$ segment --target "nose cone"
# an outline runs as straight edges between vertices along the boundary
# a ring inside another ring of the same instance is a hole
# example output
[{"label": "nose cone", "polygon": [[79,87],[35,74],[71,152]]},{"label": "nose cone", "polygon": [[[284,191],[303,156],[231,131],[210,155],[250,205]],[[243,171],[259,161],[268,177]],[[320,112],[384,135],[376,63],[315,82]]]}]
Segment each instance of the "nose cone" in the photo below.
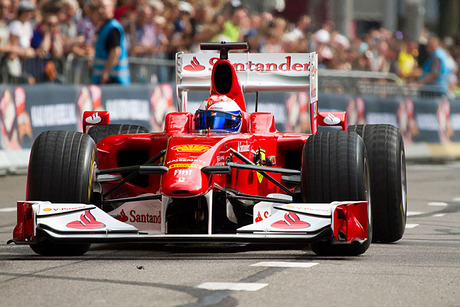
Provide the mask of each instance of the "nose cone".
[{"label": "nose cone", "polygon": [[210,176],[205,174],[200,170],[205,166],[210,165],[213,155],[212,144],[203,144],[204,142],[191,143],[189,139],[183,139],[175,138],[170,141],[170,146],[166,154],[164,165],[168,168],[168,172],[162,175],[160,192],[165,196],[174,197],[184,197],[199,196],[208,192],[210,188]]},{"label": "nose cone", "polygon": [[[209,175],[204,174],[201,170],[202,166],[197,164],[190,163],[184,163],[182,166],[179,162],[178,164],[172,164],[169,168],[168,172],[162,175],[161,193],[166,196],[173,197],[190,197],[203,195],[209,191],[210,187]],[[188,164],[188,166],[184,165]]]}]

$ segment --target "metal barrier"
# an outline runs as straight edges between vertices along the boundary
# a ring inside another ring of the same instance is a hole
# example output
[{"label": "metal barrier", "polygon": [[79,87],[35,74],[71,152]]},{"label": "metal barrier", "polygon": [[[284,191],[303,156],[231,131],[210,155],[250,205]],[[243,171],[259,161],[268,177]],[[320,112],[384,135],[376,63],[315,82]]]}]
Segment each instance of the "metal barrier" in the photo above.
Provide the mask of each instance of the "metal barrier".
[{"label": "metal barrier", "polygon": [[[60,59],[56,59],[36,57],[25,59],[9,59],[6,55],[1,62],[1,82],[13,84],[28,84],[48,82],[53,82],[69,84],[91,84],[91,73],[93,57],[80,57],[70,53],[67,57]],[[175,60],[165,60],[162,55],[155,57],[130,57],[129,61],[132,83],[139,84],[149,84],[158,82],[163,83],[174,81],[174,74]]]},{"label": "metal barrier", "polygon": [[382,97],[392,97],[396,96],[403,97],[417,97],[429,99],[447,97],[452,98],[455,96],[453,92],[444,92],[440,90],[438,86],[430,85],[426,85],[422,86],[414,84],[407,84],[394,73],[387,73],[367,71],[350,71],[326,69],[320,69],[318,73],[320,77],[318,78],[321,91],[340,94],[345,93],[359,95],[372,95]]},{"label": "metal barrier", "polygon": [[[129,62],[131,79],[132,83],[139,84],[152,84],[158,82],[163,83],[172,82],[174,79],[174,74],[175,60],[166,60],[161,56],[156,57],[130,57]],[[91,84],[91,70],[93,57],[82,57],[70,55],[67,58],[65,65],[65,78],[68,84]]]},{"label": "metal barrier", "polygon": [[[395,74],[369,71],[352,71],[325,69],[319,69],[320,78],[318,79],[320,91],[340,94],[344,93],[362,95],[373,95],[381,97],[389,97],[398,96],[403,97],[414,96],[432,99],[445,96],[454,97],[453,93],[442,93],[435,87],[425,86],[421,89],[419,86],[406,84]],[[68,84],[91,84],[92,57],[81,57],[70,53],[65,59],[33,58],[22,60],[17,59],[10,61],[4,58],[2,62],[2,71],[1,78],[3,83],[15,83],[19,84],[30,83],[31,76],[35,83],[48,82],[54,82]],[[129,61],[132,84],[150,84],[175,82],[175,60],[165,60],[165,56],[160,54],[154,57],[130,57]]]},{"label": "metal barrier", "polygon": [[91,73],[93,57],[84,57],[76,56],[73,54],[68,54],[65,64],[65,68],[64,73],[67,84],[91,84]]},{"label": "metal barrier", "polygon": [[47,82],[52,82],[65,83],[64,74],[64,69],[65,63],[64,59],[53,59],[49,57],[35,57],[23,59],[16,57],[11,58],[10,56],[6,55],[1,59],[1,79],[3,83],[31,84]]},{"label": "metal barrier", "polygon": [[398,89],[402,87],[404,83],[396,74],[367,71],[352,71],[328,69],[321,69],[318,71],[319,79],[318,77],[319,87],[322,91],[341,93],[347,93],[358,94],[369,93],[370,91],[374,91],[383,86]]}]

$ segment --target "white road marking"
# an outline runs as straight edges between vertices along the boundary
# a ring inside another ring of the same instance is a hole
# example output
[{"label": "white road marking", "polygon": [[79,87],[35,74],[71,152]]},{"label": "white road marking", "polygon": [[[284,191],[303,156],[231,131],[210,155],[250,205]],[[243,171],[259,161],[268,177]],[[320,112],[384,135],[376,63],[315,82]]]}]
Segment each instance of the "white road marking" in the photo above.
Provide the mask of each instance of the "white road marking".
[{"label": "white road marking", "polygon": [[267,286],[269,284],[263,283],[241,283],[221,282],[206,282],[197,286],[197,288],[211,290],[222,290],[243,291],[256,291],[261,289]]},{"label": "white road marking", "polygon": [[441,217],[445,216],[445,213],[441,213],[433,215],[433,217]]},{"label": "white road marking", "polygon": [[428,206],[448,206],[448,204],[444,202],[430,202],[429,201]]},{"label": "white road marking", "polygon": [[260,263],[253,264],[250,266],[255,266],[272,267],[276,267],[295,268],[308,268],[316,265],[319,263],[309,262],[258,262]]},{"label": "white road marking", "polygon": [[423,214],[425,212],[418,212],[412,211],[408,211],[407,214],[407,216],[415,216]]},{"label": "white road marking", "polygon": [[13,212],[17,210],[17,207],[9,207],[5,208],[0,208],[0,212]]},{"label": "white road marking", "polygon": [[411,229],[416,227],[420,225],[418,224],[406,224],[406,229]]}]

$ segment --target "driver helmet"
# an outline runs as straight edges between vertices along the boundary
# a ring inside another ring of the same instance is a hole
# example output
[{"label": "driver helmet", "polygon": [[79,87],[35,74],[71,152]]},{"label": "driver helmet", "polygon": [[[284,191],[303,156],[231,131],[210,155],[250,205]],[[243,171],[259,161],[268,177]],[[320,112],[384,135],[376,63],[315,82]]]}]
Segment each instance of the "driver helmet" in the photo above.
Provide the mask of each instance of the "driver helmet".
[{"label": "driver helmet", "polygon": [[201,104],[195,114],[195,126],[196,130],[204,130],[211,129],[212,131],[233,132],[239,132],[241,128],[242,118],[241,110],[235,101],[225,95],[212,95]]}]

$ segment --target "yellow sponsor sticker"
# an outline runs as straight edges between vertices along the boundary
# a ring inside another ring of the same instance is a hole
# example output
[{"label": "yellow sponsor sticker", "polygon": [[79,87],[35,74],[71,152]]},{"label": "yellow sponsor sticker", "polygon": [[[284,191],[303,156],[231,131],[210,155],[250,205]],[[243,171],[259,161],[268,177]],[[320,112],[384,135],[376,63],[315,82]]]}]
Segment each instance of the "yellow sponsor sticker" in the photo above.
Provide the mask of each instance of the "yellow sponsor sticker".
[{"label": "yellow sponsor sticker", "polygon": [[180,168],[192,168],[201,169],[203,166],[197,164],[185,163],[176,163],[178,164],[173,164],[169,166],[169,169]]},{"label": "yellow sponsor sticker", "polygon": [[172,147],[172,149],[177,151],[184,152],[204,152],[211,148],[211,146],[207,145],[198,145],[194,144],[196,145],[180,145]]}]

